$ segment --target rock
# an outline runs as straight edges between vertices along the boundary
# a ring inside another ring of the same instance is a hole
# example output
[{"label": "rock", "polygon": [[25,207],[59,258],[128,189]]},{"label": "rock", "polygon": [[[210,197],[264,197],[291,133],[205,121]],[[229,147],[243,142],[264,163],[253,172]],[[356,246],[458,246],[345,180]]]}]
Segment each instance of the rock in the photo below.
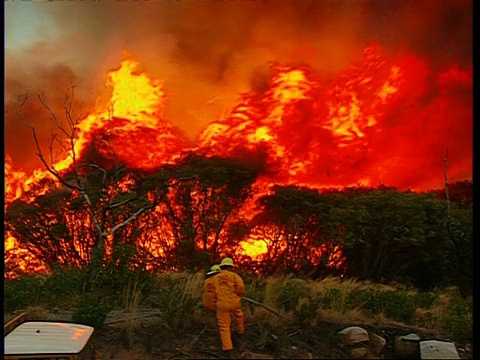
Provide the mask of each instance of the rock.
[{"label": "rock", "polygon": [[456,348],[453,342],[449,342],[434,340],[429,340],[420,342],[420,355],[421,359],[460,359]]},{"label": "rock", "polygon": [[402,340],[415,341],[420,341],[420,337],[416,334],[414,333],[410,333],[410,334],[403,336],[402,335]]},{"label": "rock", "polygon": [[364,329],[360,327],[356,326],[352,326],[344,329],[337,333],[340,335],[341,340],[344,345],[351,345],[363,342],[365,342],[369,341],[369,337],[368,332]]},{"label": "rock", "polygon": [[386,344],[386,339],[376,334],[369,334],[369,339],[370,347],[374,353],[375,354],[379,356],[383,353],[384,348]]},{"label": "rock", "polygon": [[368,348],[360,347],[359,348],[355,348],[350,351],[350,357],[354,359],[361,359],[366,358],[369,349]]},{"label": "rock", "polygon": [[351,349],[350,352],[350,357],[353,359],[379,359],[379,357],[375,356],[371,350],[367,347],[356,347],[358,348]]},{"label": "rock", "polygon": [[415,334],[409,334],[405,336],[396,336],[394,342],[394,348],[393,357],[399,359],[409,359],[413,358],[418,359],[420,355],[419,342],[420,338]]}]

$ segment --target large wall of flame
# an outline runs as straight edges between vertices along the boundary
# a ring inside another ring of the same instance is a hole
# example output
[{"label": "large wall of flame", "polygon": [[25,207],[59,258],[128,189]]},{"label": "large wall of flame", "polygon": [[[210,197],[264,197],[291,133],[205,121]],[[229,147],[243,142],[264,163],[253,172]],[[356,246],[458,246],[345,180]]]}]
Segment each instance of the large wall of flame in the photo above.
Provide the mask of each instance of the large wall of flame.
[{"label": "large wall of flame", "polygon": [[[166,119],[180,127],[192,140],[207,123],[227,114],[238,101],[238,94],[253,88],[262,88],[269,75],[267,64],[271,61],[307,63],[324,78],[326,84],[360,58],[365,47],[376,41],[390,56],[399,52],[411,53],[425,61],[427,67],[435,73],[444,73],[448,83],[448,69],[456,65],[468,71],[472,64],[472,2],[468,0],[420,1],[403,0],[383,1],[260,1],[64,2],[51,2],[47,4],[24,2],[6,2],[6,11],[6,153],[11,155],[14,167],[28,170],[41,167],[35,155],[30,131],[15,115],[18,96],[30,89],[32,93],[44,91],[56,109],[62,104],[56,100],[57,90],[72,82],[76,84],[78,102],[84,103],[84,109],[90,112],[99,97],[109,97],[103,90],[105,73],[118,66],[123,49],[130,50],[152,77],[162,79],[167,93]],[[405,159],[425,154],[425,160],[417,164],[417,170],[431,165],[433,148],[438,159],[438,148],[450,145],[450,163],[461,163],[464,170],[471,161],[471,84],[458,85],[444,97],[434,80],[428,80],[422,100],[425,106],[414,113],[404,110],[401,123],[392,119],[387,135],[372,139],[371,148],[393,158],[400,151]],[[36,121],[42,141],[50,137],[49,117],[36,102],[29,102],[25,109],[26,116]]]}]

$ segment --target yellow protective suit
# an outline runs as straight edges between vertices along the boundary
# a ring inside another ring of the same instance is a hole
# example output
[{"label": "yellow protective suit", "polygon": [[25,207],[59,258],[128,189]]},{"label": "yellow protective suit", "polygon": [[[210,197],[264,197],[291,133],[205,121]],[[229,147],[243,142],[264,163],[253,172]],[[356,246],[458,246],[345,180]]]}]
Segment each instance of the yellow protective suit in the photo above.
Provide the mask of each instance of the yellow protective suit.
[{"label": "yellow protective suit", "polygon": [[214,284],[215,278],[218,274],[214,274],[209,277],[204,281],[204,285],[203,304],[206,310],[213,311],[217,310],[216,309],[216,301],[215,282]]},{"label": "yellow protective suit", "polygon": [[244,315],[241,306],[241,298],[245,293],[245,288],[243,279],[235,272],[228,270],[224,270],[214,277],[215,290],[216,294],[216,311],[222,346],[223,351],[233,350],[230,327],[231,323],[231,314],[234,315],[236,322],[236,329],[238,334],[244,334]]}]

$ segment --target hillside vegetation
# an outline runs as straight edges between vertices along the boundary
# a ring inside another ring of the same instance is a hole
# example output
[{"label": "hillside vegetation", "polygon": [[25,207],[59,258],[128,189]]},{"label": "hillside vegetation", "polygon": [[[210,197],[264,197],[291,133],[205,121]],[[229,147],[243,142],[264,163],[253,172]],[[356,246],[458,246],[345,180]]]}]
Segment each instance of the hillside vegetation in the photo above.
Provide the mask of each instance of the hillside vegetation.
[{"label": "hillside vegetation", "polygon": [[[319,280],[298,279],[291,276],[270,277],[257,277],[245,275],[246,297],[253,299],[275,310],[278,314],[244,300],[243,305],[245,312],[251,316],[250,326],[266,328],[289,326],[309,327],[320,321],[339,324],[398,325],[422,328],[459,342],[472,342],[472,297],[462,297],[457,288],[438,289],[427,292],[418,291],[403,285],[383,285],[362,281],[329,277]],[[109,313],[120,311],[129,315],[123,320],[132,326],[145,308],[157,311],[162,320],[172,331],[180,333],[190,326],[195,319],[205,319],[215,328],[214,314],[204,310],[201,302],[204,273],[169,273],[156,275],[134,272],[115,277],[95,293],[84,293],[81,286],[84,273],[76,269],[55,271],[51,276],[34,276],[5,282],[4,295],[5,314],[27,309],[33,317],[43,314],[40,310],[71,311],[73,320],[100,328]]]},{"label": "hillside vegetation", "polygon": [[[105,245],[104,264],[106,268],[97,275],[97,283],[100,287],[103,281],[109,282],[110,274],[133,268],[154,272],[205,270],[224,256],[231,256],[244,272],[265,275],[279,275],[292,273],[296,276],[319,279],[332,275],[343,275],[375,282],[395,282],[414,286],[423,290],[457,286],[464,297],[472,294],[473,276],[473,248],[472,183],[468,181],[449,185],[449,200],[445,199],[445,191],[433,191],[425,193],[398,190],[386,187],[368,188],[359,187],[319,191],[295,186],[275,186],[270,193],[256,200],[257,214],[251,219],[244,218],[237,213],[244,205],[253,178],[246,169],[232,175],[232,164],[224,165],[222,174],[229,174],[228,179],[221,179],[220,175],[177,184],[172,196],[160,198],[166,212],[149,210],[116,232],[111,242]],[[51,272],[55,266],[65,268],[72,266],[87,268],[92,267],[93,230],[88,212],[81,203],[67,200],[72,195],[59,192],[37,197],[34,202],[17,201],[9,206],[5,222],[7,230]],[[259,259],[253,259],[241,253],[241,243],[252,236],[265,241],[268,251]],[[106,210],[100,194],[94,194],[94,188],[90,197],[97,199],[105,226],[111,226],[125,217],[124,209]],[[12,277],[24,275],[19,264],[27,260],[12,251],[6,251],[5,273]],[[159,175],[153,175],[136,190],[145,192],[152,191],[145,183],[151,182],[151,189],[157,188]],[[187,167],[182,175],[187,178],[199,169],[196,163]],[[215,193],[211,191],[212,180],[217,181]]]},{"label": "hillside vegetation", "polygon": [[[71,229],[87,235],[91,229],[85,210],[80,204],[67,201],[69,194],[54,193],[39,197],[32,203],[19,201],[9,207],[5,224],[22,243],[47,264],[49,270],[41,274],[22,273],[18,259],[12,256],[5,265],[5,271],[16,276],[7,277],[4,284],[4,310],[6,318],[19,311],[26,310],[31,318],[71,320],[93,325],[104,338],[99,349],[116,354],[126,348],[128,360],[134,350],[146,354],[161,351],[152,357],[137,357],[141,359],[176,357],[175,352],[187,345],[187,353],[201,343],[203,352],[218,348],[218,333],[214,314],[204,311],[201,301],[205,271],[222,256],[232,255],[246,284],[246,296],[262,304],[243,303],[246,314],[248,346],[245,351],[266,352],[280,358],[292,358],[292,353],[283,353],[286,344],[291,348],[308,347],[309,353],[322,358],[342,358],[342,353],[336,353],[335,333],[346,325],[413,327],[439,337],[462,343],[472,343],[473,243],[472,182],[450,184],[448,193],[440,190],[425,193],[401,192],[388,187],[335,189],[318,191],[294,186],[276,186],[271,193],[258,199],[259,211],[249,222],[239,217],[227,225],[210,216],[198,217],[206,203],[211,211],[222,210],[225,220],[243,204],[230,202],[252,179],[247,177],[244,185],[230,179],[233,191],[227,192],[221,181],[214,197],[209,190],[209,181],[196,178],[188,184],[178,184],[177,198],[164,198],[172,203],[168,214],[147,212],[117,233],[108,256],[96,273],[92,290],[85,286],[91,278],[90,264],[60,239],[71,239]],[[238,254],[232,250],[254,230],[269,229],[276,237],[261,262]],[[140,245],[145,232],[154,229],[161,219],[177,229],[175,247],[168,243],[162,249],[162,257],[153,257]],[[330,252],[321,253],[322,258],[312,261],[312,249],[342,249],[340,267],[331,266]],[[214,246],[201,242],[201,234],[213,233],[228,235],[224,240],[217,236]],[[69,228],[69,214],[81,220]],[[176,343],[188,336],[188,345]],[[85,243],[87,254],[92,250],[91,243]],[[111,214],[113,218],[122,216],[120,212]],[[140,232],[134,226],[147,226]],[[305,339],[318,339],[309,345]],[[158,183],[152,177],[151,187]],[[277,245],[286,238],[284,246]]]}]

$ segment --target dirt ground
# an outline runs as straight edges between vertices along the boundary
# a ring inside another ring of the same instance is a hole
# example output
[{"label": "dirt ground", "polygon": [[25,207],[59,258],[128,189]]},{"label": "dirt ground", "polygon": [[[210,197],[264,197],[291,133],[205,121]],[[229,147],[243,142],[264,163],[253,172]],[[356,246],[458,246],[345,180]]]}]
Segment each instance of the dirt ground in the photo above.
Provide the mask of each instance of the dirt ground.
[{"label": "dirt ground", "polygon": [[[210,317],[199,319],[193,319],[187,324],[179,324],[174,328],[165,323],[160,317],[151,316],[143,319],[131,328],[124,322],[108,324],[97,330],[94,339],[97,354],[104,360],[111,360],[196,359],[220,359],[224,358],[245,359],[344,359],[349,358],[348,350],[343,347],[337,333],[349,325],[324,322],[318,322],[301,326],[284,324],[279,322],[277,326],[258,323],[256,318],[250,317],[246,314],[245,334],[240,337],[234,335],[232,339],[235,349],[232,354],[226,355],[220,349],[220,340],[214,314]],[[396,326],[362,326],[367,330],[384,337],[387,341],[384,351],[378,359],[394,359],[393,342],[395,335],[404,335],[414,332],[424,339],[438,339],[434,334],[418,329]],[[473,356],[471,351],[459,351],[460,359],[471,359]],[[463,345],[457,344],[457,348],[466,349]]]},{"label": "dirt ground", "polygon": [[[113,312],[109,314],[104,325],[94,331],[93,340],[98,360],[127,360],[220,359],[224,358],[237,359],[345,359],[349,358],[348,350],[341,343],[337,333],[348,326],[360,325],[370,332],[384,337],[387,342],[383,353],[377,359],[394,359],[393,341],[396,335],[404,335],[414,332],[423,339],[449,340],[440,338],[435,334],[422,329],[388,325],[371,326],[358,324],[341,324],[319,321],[312,324],[300,324],[277,321],[273,318],[260,318],[245,314],[245,333],[241,337],[233,336],[234,352],[227,355],[220,350],[220,340],[214,313],[204,314],[200,317],[191,317],[187,323],[175,321],[175,317],[167,319],[153,309],[146,309],[140,314],[129,315],[122,312]],[[71,311],[53,311],[47,313],[43,312],[29,316],[28,320],[51,320],[71,321]],[[473,350],[470,344],[456,344],[461,359],[473,359]],[[4,321],[14,318],[15,314],[4,314]]]},{"label": "dirt ground", "polygon": [[144,325],[130,333],[124,327],[104,326],[95,333],[94,343],[98,354],[102,360],[113,359],[149,360],[154,359],[215,359],[224,358],[257,359],[338,359],[346,357],[334,335],[343,327],[325,324],[307,329],[299,329],[295,327],[286,327],[265,329],[247,322],[245,333],[240,337],[234,334],[232,339],[235,349],[229,356],[220,351],[220,343],[219,332],[215,325],[194,323],[185,326],[180,330],[175,330],[159,321]]}]

